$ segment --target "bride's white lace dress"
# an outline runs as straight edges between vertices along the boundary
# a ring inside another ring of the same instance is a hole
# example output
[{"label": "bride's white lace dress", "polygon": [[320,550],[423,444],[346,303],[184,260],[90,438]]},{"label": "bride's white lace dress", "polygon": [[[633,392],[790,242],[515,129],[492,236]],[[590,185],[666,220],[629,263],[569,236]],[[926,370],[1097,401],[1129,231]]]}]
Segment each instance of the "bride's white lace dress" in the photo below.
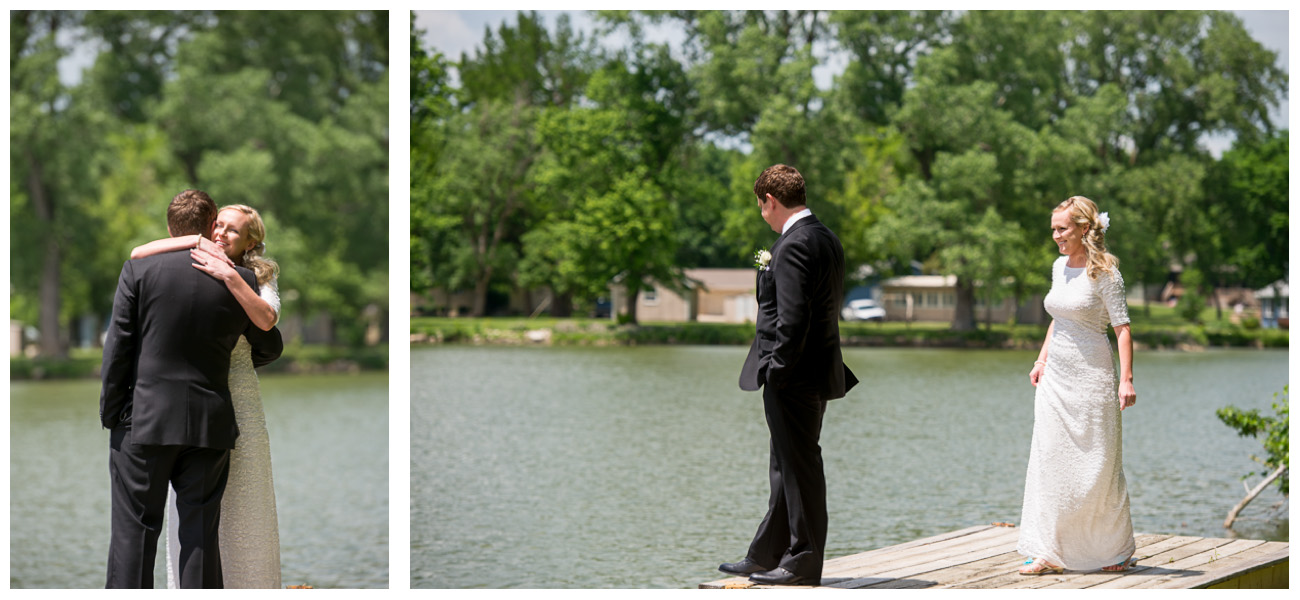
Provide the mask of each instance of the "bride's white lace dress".
[{"label": "bride's white lace dress", "polygon": [[[257,376],[251,358],[251,346],[242,335],[232,353],[229,383],[239,434],[231,454],[228,481],[222,501],[219,533],[224,587],[229,588],[281,588],[281,578],[278,527],[269,439]],[[168,499],[167,571],[168,588],[178,588],[177,569],[179,563],[176,502],[173,490]],[[276,284],[274,280],[262,287],[261,295],[279,314],[280,306]]]},{"label": "bride's white lace dress", "polygon": [[1111,347],[1106,334],[1107,324],[1117,326],[1129,322],[1121,274],[1116,270],[1091,279],[1084,270],[1066,267],[1067,257],[1060,257],[1053,266],[1052,287],[1043,304],[1055,321],[1045,368],[1036,390],[1032,441],[1026,479],[1018,551],[1028,557],[1039,558],[1071,570],[1089,570],[1120,563],[1135,551],[1126,481],[1123,472],[1121,414]]}]

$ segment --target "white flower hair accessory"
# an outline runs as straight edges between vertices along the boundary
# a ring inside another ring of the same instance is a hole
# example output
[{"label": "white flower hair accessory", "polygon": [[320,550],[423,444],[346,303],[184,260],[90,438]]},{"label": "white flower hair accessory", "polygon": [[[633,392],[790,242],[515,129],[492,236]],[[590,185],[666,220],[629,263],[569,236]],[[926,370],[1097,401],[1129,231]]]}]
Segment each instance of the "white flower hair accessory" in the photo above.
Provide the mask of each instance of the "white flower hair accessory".
[{"label": "white flower hair accessory", "polygon": [[1103,212],[1098,215],[1097,220],[1100,227],[1102,233],[1105,233],[1108,229],[1110,225],[1110,220],[1107,212]]}]

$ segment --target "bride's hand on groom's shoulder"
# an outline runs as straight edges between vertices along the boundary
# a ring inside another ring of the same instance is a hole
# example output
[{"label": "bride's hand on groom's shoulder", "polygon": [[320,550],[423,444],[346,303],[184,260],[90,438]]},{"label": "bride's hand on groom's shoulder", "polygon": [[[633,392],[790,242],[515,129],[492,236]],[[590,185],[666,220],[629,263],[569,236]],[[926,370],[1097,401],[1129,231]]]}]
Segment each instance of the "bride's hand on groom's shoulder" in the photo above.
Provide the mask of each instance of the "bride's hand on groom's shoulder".
[{"label": "bride's hand on groom's shoulder", "polygon": [[216,243],[204,237],[200,236],[199,241],[195,249],[211,254],[214,257],[223,261],[230,266],[234,266],[233,261],[228,257],[224,253]]},{"label": "bride's hand on groom's shoulder", "polygon": [[191,257],[194,261],[193,266],[220,281],[229,283],[241,277],[224,254],[215,254],[197,248],[190,251]]}]

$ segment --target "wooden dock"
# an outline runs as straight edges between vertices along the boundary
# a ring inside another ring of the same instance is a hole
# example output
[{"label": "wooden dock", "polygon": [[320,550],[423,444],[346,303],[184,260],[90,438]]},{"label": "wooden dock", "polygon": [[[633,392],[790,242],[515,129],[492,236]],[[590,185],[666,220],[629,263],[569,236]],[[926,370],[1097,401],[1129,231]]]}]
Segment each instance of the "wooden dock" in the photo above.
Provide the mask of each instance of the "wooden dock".
[{"label": "wooden dock", "polygon": [[[826,561],[820,587],[848,589],[964,588],[971,589],[1022,588],[1288,588],[1289,544],[1285,542],[1150,534],[1136,534],[1138,564],[1126,572],[1084,571],[1042,576],[1022,576],[1016,571],[1026,559],[1017,553],[1018,528],[986,524]],[[732,577],[701,584],[702,589],[735,589],[762,588],[741,577]]]}]

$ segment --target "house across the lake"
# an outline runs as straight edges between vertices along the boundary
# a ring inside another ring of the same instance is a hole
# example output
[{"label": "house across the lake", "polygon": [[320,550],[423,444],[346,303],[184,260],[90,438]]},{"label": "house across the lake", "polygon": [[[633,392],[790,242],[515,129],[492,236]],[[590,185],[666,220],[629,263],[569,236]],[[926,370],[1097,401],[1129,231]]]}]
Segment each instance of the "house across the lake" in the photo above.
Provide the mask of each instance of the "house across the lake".
[{"label": "house across the lake", "polygon": [[[689,321],[739,323],[757,321],[757,303],[755,297],[756,271],[751,268],[738,269],[686,269],[685,274],[689,281],[685,296],[661,284],[655,283],[652,290],[639,292],[636,306],[638,322],[680,322]],[[881,297],[875,298],[885,310],[887,321],[952,321],[956,302],[956,276],[913,275],[883,280],[874,289]],[[1006,322],[1016,308],[1012,299],[1008,298],[989,306],[977,295],[975,314],[978,321]],[[1036,294],[1019,308],[1019,323],[1040,323],[1045,319],[1040,296]],[[626,290],[619,282],[610,286],[615,314],[626,314]]]},{"label": "house across the lake", "polygon": [[[696,321],[701,322],[730,323],[755,322],[757,317],[756,284],[756,269],[684,269],[688,283],[685,296],[654,281],[652,290],[639,292],[636,307],[638,321],[645,322],[661,321],[672,322]],[[626,313],[626,288],[620,282],[610,286],[611,300],[615,315]]]}]

